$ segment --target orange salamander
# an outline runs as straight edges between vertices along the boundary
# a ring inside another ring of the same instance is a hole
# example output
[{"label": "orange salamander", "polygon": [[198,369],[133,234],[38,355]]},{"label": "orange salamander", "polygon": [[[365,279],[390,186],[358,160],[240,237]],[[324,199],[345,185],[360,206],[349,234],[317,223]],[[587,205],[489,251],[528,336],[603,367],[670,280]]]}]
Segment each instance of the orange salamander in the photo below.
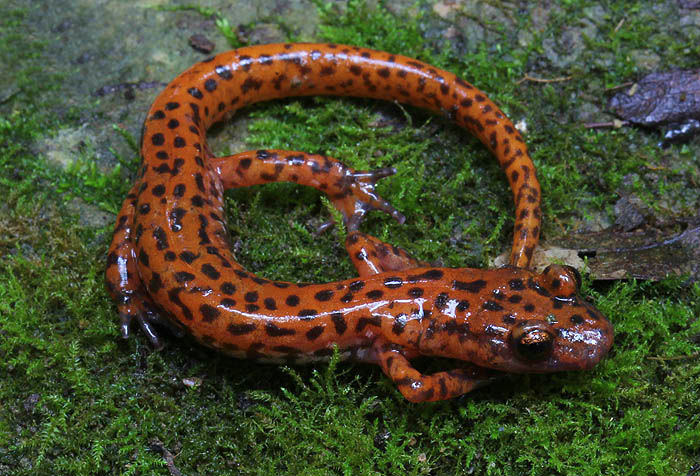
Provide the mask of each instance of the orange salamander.
[{"label": "orange salamander", "polygon": [[[331,44],[271,44],[240,48],[199,62],[173,80],[154,101],[144,124],[141,151],[144,164],[119,213],[107,261],[106,282],[119,310],[123,337],[129,336],[131,323],[136,320],[156,348],[163,344],[154,324],[165,325],[178,336],[187,333],[205,345],[237,357],[290,363],[327,359],[337,346],[340,357],[379,365],[407,399],[414,402],[441,400],[461,395],[493,379],[494,371],[543,373],[591,368],[607,353],[613,342],[613,327],[601,313],[579,296],[580,276],[573,268],[551,264],[541,275],[527,269],[538,241],[541,221],[539,184],[523,139],[511,122],[483,92],[451,73],[408,57],[356,47]],[[478,137],[497,158],[512,188],[516,214],[510,265],[496,270],[437,268],[413,258],[405,251],[357,231],[362,218],[369,210],[383,210],[402,223],[405,217],[375,193],[375,181],[395,172],[390,168],[364,172],[354,170],[331,157],[294,151],[262,150],[215,158],[206,146],[206,129],[244,106],[263,100],[308,95],[355,96],[397,101],[441,113]],[[232,255],[223,207],[225,189],[287,180],[325,192],[342,214],[348,231],[346,246],[360,277],[331,283],[303,284],[266,280],[242,268]],[[463,361],[456,369],[423,375],[409,361],[419,356],[439,356]]]}]

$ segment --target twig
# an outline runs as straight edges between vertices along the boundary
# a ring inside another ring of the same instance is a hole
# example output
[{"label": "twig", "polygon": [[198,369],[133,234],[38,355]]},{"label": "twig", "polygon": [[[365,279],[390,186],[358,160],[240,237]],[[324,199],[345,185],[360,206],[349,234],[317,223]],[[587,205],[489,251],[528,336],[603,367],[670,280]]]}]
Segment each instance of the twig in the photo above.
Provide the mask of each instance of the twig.
[{"label": "twig", "polygon": [[614,29],[614,31],[616,34],[625,22],[627,20],[624,18],[622,18],[618,23]]},{"label": "twig", "polygon": [[606,87],[606,91],[613,91],[619,89],[620,89],[633,85],[634,83],[633,81],[629,81],[619,85],[607,88]]},{"label": "twig", "polygon": [[682,356],[672,356],[668,357],[654,356],[647,357],[648,360],[653,360],[662,362],[666,361],[670,361],[687,360],[696,358],[700,356],[700,352],[696,352],[690,355]]},{"label": "twig", "polygon": [[164,445],[158,438],[154,438],[150,443],[151,447],[155,450],[161,453],[166,462],[166,465],[169,471],[172,476],[183,476],[182,472],[176,467],[174,461],[175,457]]},{"label": "twig", "polygon": [[537,78],[533,77],[526,73],[524,77],[517,81],[516,84],[521,84],[522,82],[529,81],[540,83],[547,83],[562,82],[571,80],[573,76],[569,76],[547,79]]},{"label": "twig", "polygon": [[629,122],[615,119],[615,120],[608,122],[588,123],[584,123],[584,128],[619,128],[629,124]]}]

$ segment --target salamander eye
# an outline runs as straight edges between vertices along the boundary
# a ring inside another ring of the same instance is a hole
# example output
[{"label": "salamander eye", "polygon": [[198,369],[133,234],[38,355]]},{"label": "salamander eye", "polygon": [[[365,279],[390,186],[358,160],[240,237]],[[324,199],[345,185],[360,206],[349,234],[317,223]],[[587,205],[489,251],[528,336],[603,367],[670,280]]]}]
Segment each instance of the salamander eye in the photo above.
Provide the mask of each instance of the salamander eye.
[{"label": "salamander eye", "polygon": [[570,271],[570,274],[572,274],[576,283],[576,290],[578,291],[580,288],[582,284],[582,279],[581,275],[577,269],[571,266],[566,265],[565,268]]},{"label": "salamander eye", "polygon": [[553,334],[539,323],[529,323],[526,321],[516,327],[511,334],[511,344],[516,355],[523,360],[530,361],[538,361],[545,360],[552,353],[554,340]]}]

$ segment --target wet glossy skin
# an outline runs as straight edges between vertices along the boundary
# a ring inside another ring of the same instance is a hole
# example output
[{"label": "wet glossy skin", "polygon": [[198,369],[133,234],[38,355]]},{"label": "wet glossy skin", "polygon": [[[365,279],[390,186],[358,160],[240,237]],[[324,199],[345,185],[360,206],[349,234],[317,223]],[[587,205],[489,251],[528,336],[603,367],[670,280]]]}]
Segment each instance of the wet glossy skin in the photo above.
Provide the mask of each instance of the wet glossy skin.
[{"label": "wet glossy skin", "polygon": [[[513,125],[482,92],[450,73],[402,56],[348,46],[324,44],[277,44],[243,48],[222,54],[193,66],[175,79],[155,101],[144,124],[141,174],[120,211],[108,258],[107,283],[119,309],[124,337],[129,335],[131,321],[136,320],[156,347],[162,344],[152,323],[164,324],[177,334],[188,333],[204,344],[235,356],[266,360],[299,362],[327,358],[337,345],[342,357],[378,364],[410,401],[440,400],[463,394],[489,381],[490,369],[511,372],[544,372],[592,368],[612,345],[613,331],[607,319],[578,296],[578,275],[571,267],[551,266],[540,275],[527,270],[540,230],[540,189],[525,144]],[[318,94],[343,95],[395,100],[440,112],[476,135],[493,152],[507,176],[514,195],[516,218],[510,267],[494,270],[434,268],[409,256],[407,252],[356,231],[366,211],[383,210],[402,223],[405,217],[374,193],[375,181],[393,173],[393,169],[357,172],[330,157],[289,151],[259,150],[215,159],[206,147],[206,128],[249,103],[276,98]],[[244,270],[231,254],[223,213],[223,189],[287,180],[322,190],[342,213],[349,232],[346,246],[360,277],[344,281],[311,285],[268,281]],[[449,357],[462,361],[457,369],[423,376],[408,361],[420,355]]]}]

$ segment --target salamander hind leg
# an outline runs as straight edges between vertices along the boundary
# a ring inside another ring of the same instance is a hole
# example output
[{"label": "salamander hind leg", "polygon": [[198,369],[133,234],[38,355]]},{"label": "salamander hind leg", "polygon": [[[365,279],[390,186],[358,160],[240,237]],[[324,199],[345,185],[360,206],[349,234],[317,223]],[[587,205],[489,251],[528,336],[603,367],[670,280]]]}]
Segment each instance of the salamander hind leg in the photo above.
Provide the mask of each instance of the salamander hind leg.
[{"label": "salamander hind leg", "polygon": [[334,206],[342,213],[348,231],[355,231],[366,213],[372,210],[380,210],[389,214],[401,224],[406,218],[388,202],[380,197],[375,190],[376,183],[379,179],[395,174],[395,168],[383,168],[370,171],[356,171],[332,157],[296,151],[274,150],[257,150],[244,152],[229,156],[210,159],[209,163],[219,175],[225,188],[234,188],[274,182],[291,182],[313,187],[327,194]]},{"label": "salamander hind leg", "polygon": [[429,266],[429,263],[413,258],[408,252],[401,248],[384,242],[372,236],[358,231],[355,231],[348,234],[346,241],[346,249],[359,275],[363,277],[390,271],[400,271],[425,266]]},{"label": "salamander hind leg", "polygon": [[388,344],[379,339],[374,343],[374,348],[379,364],[384,372],[396,385],[405,398],[412,402],[421,402],[445,400],[464,394],[489,383],[493,380],[496,373],[473,366],[435,373],[430,375],[423,375],[413,367],[403,353],[400,347],[393,344]]},{"label": "salamander hind leg", "polygon": [[107,266],[105,276],[108,290],[117,304],[121,325],[121,333],[124,338],[129,338],[131,325],[134,320],[138,321],[140,327],[155,348],[161,348],[163,344],[156,329],[153,324],[163,325],[168,328],[177,336],[182,336],[183,332],[168,320],[161,317],[149,296],[141,280],[138,269],[139,259],[143,261],[145,257],[137,257],[132,241],[134,209],[136,202],[138,183],[132,187],[123,204],[118,216],[112,241],[108,253]]}]

